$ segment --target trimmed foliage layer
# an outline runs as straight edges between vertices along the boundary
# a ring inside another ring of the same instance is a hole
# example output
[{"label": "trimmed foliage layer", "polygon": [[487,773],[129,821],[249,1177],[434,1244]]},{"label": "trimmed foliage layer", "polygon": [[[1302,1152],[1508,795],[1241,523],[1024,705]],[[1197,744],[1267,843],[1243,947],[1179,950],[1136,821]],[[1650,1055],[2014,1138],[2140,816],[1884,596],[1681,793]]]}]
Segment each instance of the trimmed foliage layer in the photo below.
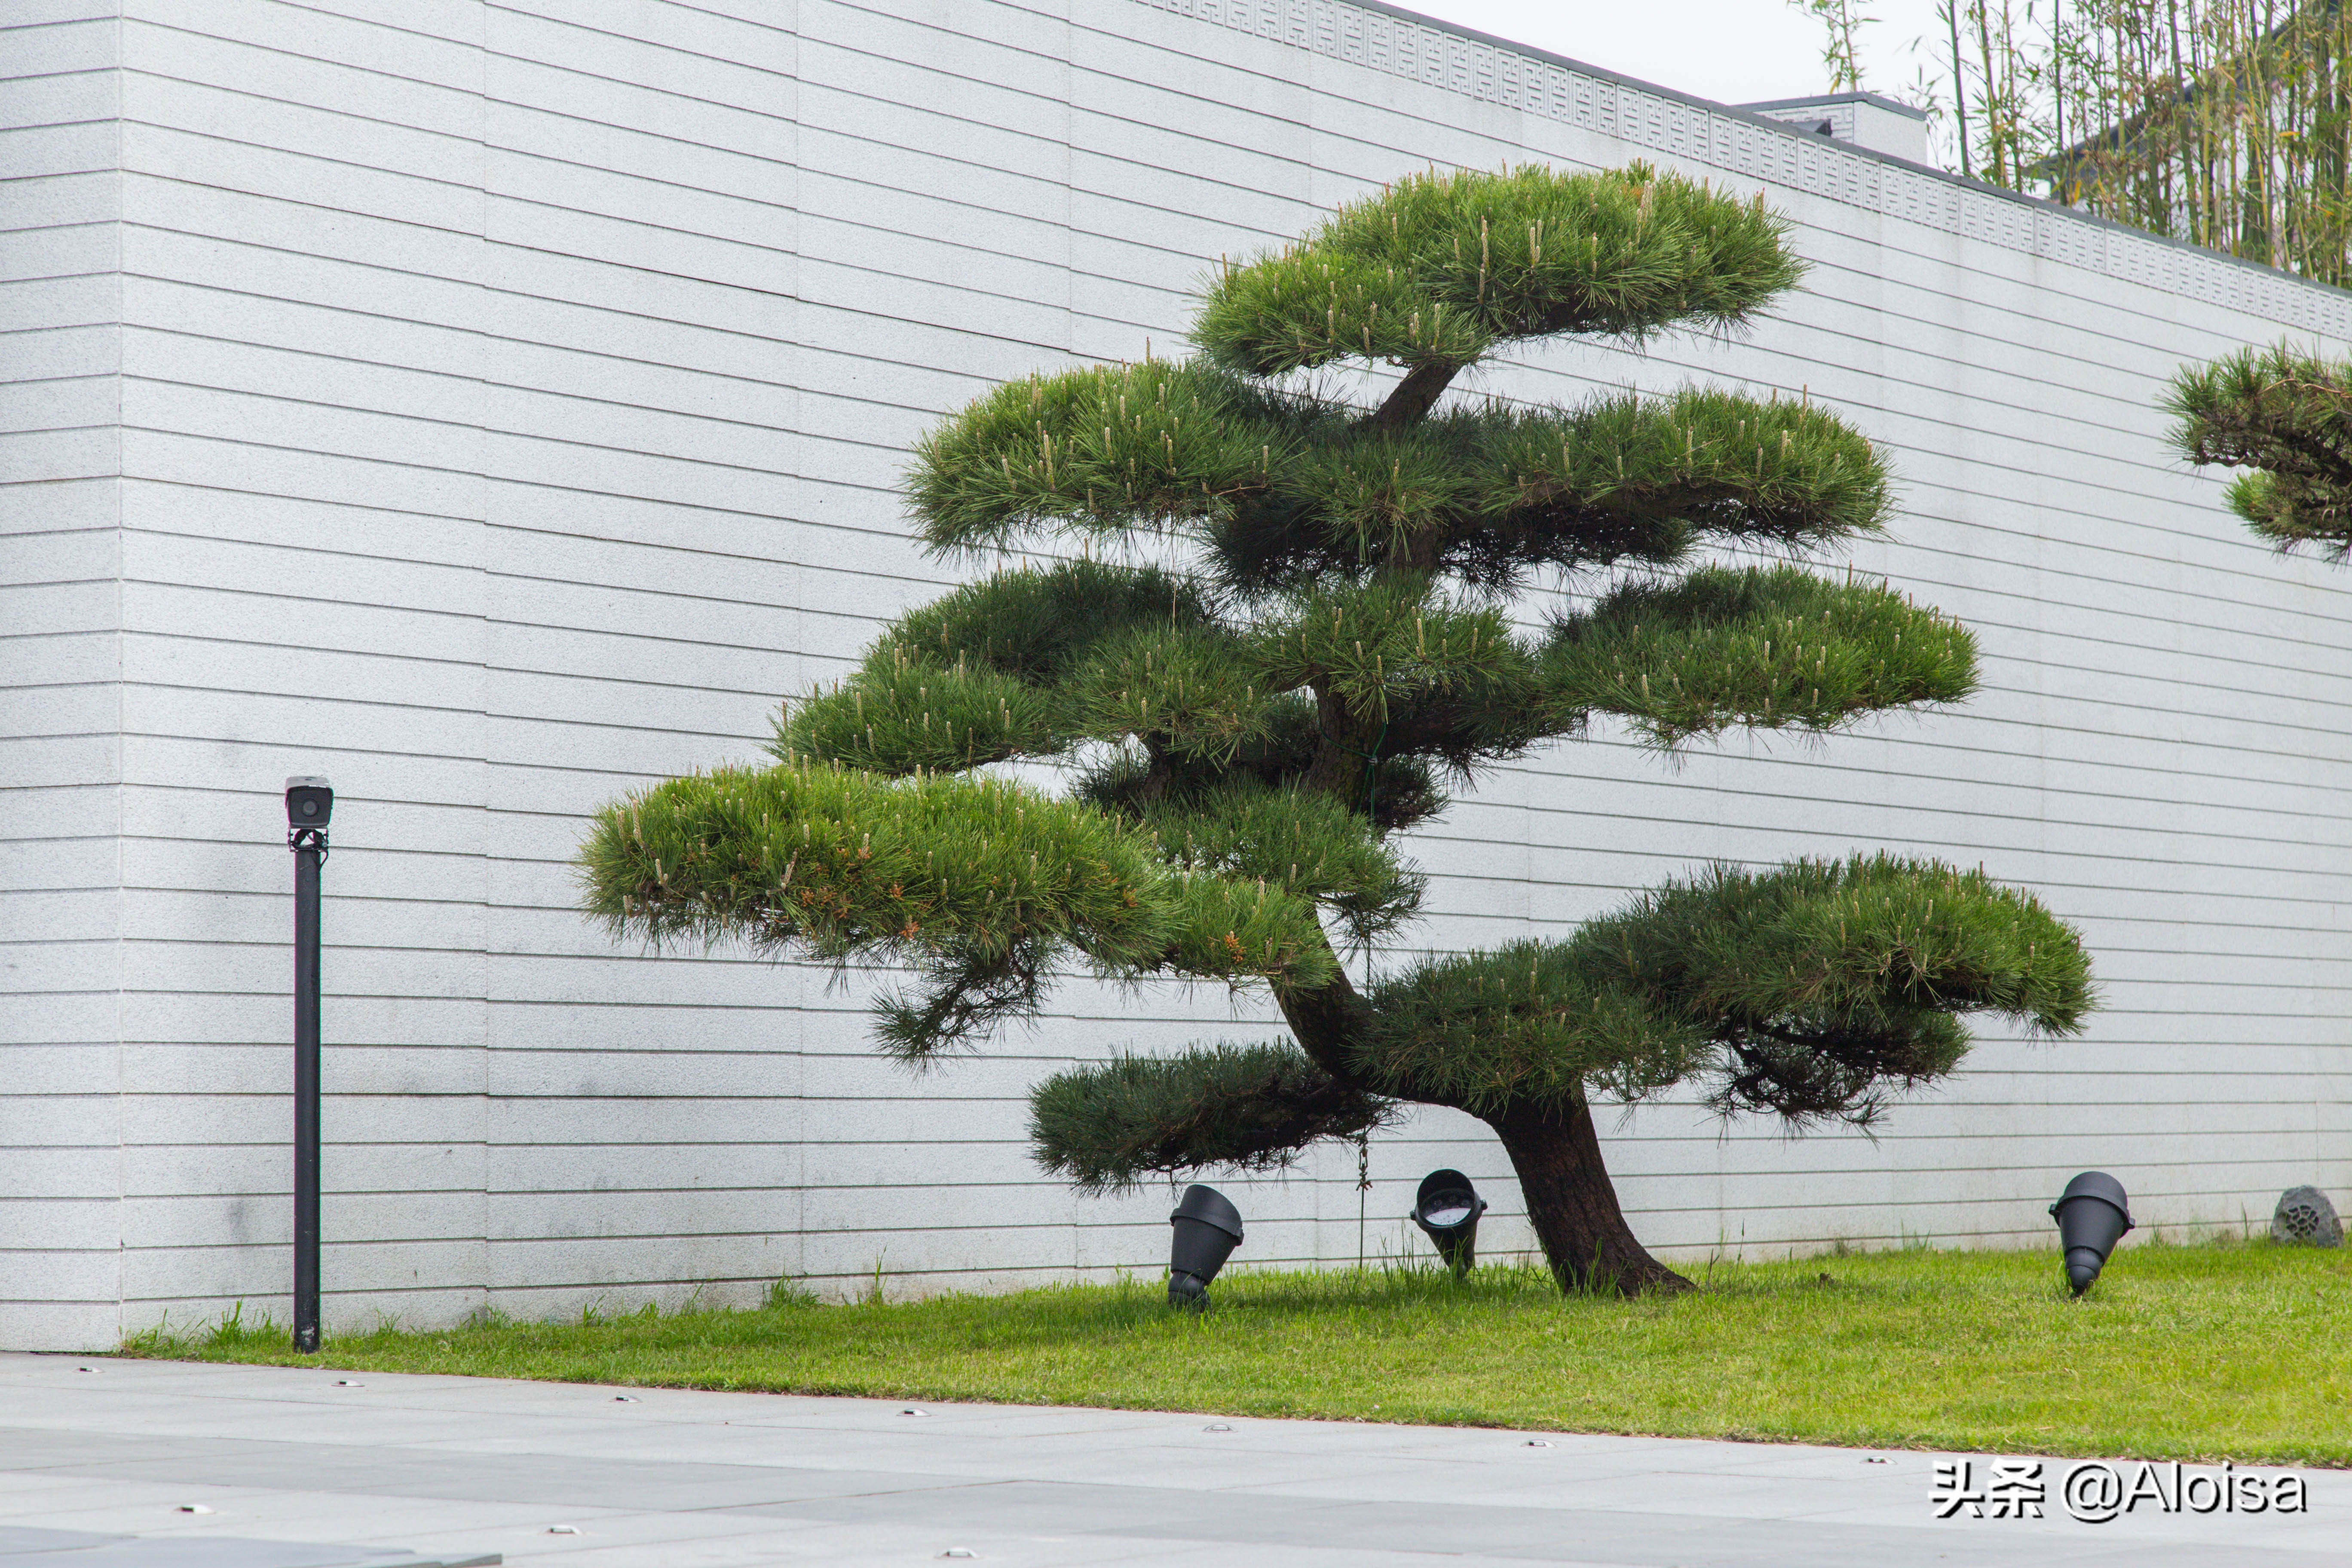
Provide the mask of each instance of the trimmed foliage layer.
[{"label": "trimmed foliage layer", "polygon": [[2227,489],[2228,504],[2259,534],[2286,551],[2310,544],[2338,562],[2352,552],[2352,368],[2283,343],[2266,350],[2247,349],[2203,366],[2187,366],[2176,376],[2166,405],[2176,418],[2175,446],[2191,463],[2244,468]]}]

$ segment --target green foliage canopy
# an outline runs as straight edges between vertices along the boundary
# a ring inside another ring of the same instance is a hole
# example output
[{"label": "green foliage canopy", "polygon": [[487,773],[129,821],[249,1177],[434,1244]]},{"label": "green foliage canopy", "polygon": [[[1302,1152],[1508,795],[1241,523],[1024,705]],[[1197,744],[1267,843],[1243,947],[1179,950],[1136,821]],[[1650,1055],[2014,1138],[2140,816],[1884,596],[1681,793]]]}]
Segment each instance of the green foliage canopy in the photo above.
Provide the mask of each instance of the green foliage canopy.
[{"label": "green foliage canopy", "polygon": [[1762,873],[1720,866],[1644,896],[1561,942],[1522,942],[1491,952],[1423,961],[1379,986],[1356,1062],[1365,1078],[1392,1093],[1486,1113],[1528,1098],[1573,1102],[1596,1087],[1630,1102],[1696,1077],[1710,1079],[1718,1110],[1772,1111],[1795,1123],[1833,1119],[1864,1125],[1882,1112],[1888,1087],[1911,1087],[1951,1070],[1967,1047],[1955,1013],[1991,1011],[2045,1036],[2076,1033],[2090,1003],[2088,963],[2072,933],[2030,896],[1939,864],[1878,856],[1837,862],[1801,860]]},{"label": "green foliage canopy", "polygon": [[[1810,400],[1693,389],[1552,408],[1443,396],[1456,374],[1516,343],[1571,332],[1636,342],[1671,327],[1741,328],[1797,279],[1780,219],[1761,206],[1637,165],[1600,174],[1428,172],[1345,207],[1296,245],[1221,269],[1206,285],[1191,361],[1155,359],[1035,375],[985,393],[920,441],[906,489],[926,542],[944,556],[1076,546],[1088,557],[1000,568],[892,621],[847,676],[789,707],[771,765],[678,779],[608,808],[583,856],[591,907],[621,932],[718,940],[914,967],[917,984],[877,1005],[885,1047],[918,1062],[1032,1011],[1053,968],[1268,987],[1292,1037],[1073,1069],[1036,1091],[1032,1126],[1041,1163],[1091,1190],[1202,1166],[1266,1169],[1319,1137],[1362,1135],[1408,1100],[1461,1107],[1509,1129],[1702,1079],[1722,1109],[1867,1122],[1891,1094],[1948,1072],[1967,1043],[1959,1015],[1990,1011],[2053,1035],[2077,1029],[2092,995],[2079,943],[2032,899],[1932,862],[1879,858],[1713,872],[1662,889],[1565,938],[1415,963],[1360,995],[1339,967],[1339,947],[1390,940],[1419,911],[1424,879],[1391,842],[1487,769],[1611,715],[1661,747],[1744,727],[1833,732],[1878,711],[1958,702],[1977,681],[1970,635],[1884,585],[1703,554],[1811,552],[1882,530],[1891,504],[1885,468],[1867,437]],[[1591,589],[1548,625],[1529,628],[1514,602],[1538,573]],[[1053,763],[1068,786],[1059,797],[978,771],[1006,762]],[[1332,392],[1334,367],[1391,376],[1371,407]],[[1550,1202],[1515,1146],[1533,1213]]]},{"label": "green foliage canopy", "polygon": [[2165,404],[2177,421],[2173,437],[2177,448],[2190,463],[2245,468],[2228,487],[2227,502],[2257,533],[2284,550],[2313,544],[2338,562],[2352,554],[2352,368],[2283,343],[2267,349],[2245,349],[2204,365],[2186,367],[2175,376]]},{"label": "green foliage canopy", "polygon": [[1692,182],[1643,168],[1565,176],[1541,164],[1496,174],[1464,170],[1402,179],[1375,199],[1347,205],[1300,242],[1244,266],[1226,265],[1206,293],[1193,334],[1212,364],[1245,377],[1267,377],[1357,357],[1412,367],[1467,365],[1509,341],[1583,332],[1637,339],[1669,326],[1738,326],[1796,281],[1800,269],[1782,244],[1783,224],[1757,199],[1742,204]]}]

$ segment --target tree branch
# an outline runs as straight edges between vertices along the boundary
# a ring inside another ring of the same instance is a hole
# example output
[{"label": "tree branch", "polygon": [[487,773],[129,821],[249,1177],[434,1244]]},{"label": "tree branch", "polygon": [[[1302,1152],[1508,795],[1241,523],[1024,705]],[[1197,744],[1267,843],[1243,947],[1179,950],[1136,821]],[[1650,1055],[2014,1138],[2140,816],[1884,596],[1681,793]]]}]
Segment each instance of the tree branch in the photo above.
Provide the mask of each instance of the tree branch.
[{"label": "tree branch", "polygon": [[1275,987],[1275,997],[1299,1046],[1318,1068],[1343,1085],[1361,1089],[1364,1081],[1352,1065],[1357,1044],[1364,1037],[1372,1016],[1370,1007],[1354,989],[1343,969],[1325,984],[1309,988]]},{"label": "tree branch", "polygon": [[1407,374],[1367,422],[1367,427],[1377,430],[1398,431],[1422,422],[1462,366],[1434,360],[1419,364]]}]

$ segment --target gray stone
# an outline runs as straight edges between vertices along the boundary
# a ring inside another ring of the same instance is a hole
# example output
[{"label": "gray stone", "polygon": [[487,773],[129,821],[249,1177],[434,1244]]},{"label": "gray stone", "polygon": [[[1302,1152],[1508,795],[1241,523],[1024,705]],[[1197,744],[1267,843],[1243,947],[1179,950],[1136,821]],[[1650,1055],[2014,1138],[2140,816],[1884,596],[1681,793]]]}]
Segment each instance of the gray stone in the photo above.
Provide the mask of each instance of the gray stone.
[{"label": "gray stone", "polygon": [[144,1537],[0,1525],[0,1564],[24,1564],[26,1568],[493,1568],[503,1561],[500,1553],[468,1553],[426,1558],[409,1552],[366,1546],[318,1546],[278,1541],[214,1536]]},{"label": "gray stone", "polygon": [[677,1568],[680,1564],[931,1563],[961,1548],[977,1562],[1040,1568],[2345,1568],[2343,1519],[2352,1515],[2352,1468],[2304,1470],[2309,1513],[2212,1516],[2137,1510],[2090,1533],[2056,1505],[2024,1519],[1936,1518],[1934,1468],[1989,1457],[1551,1433],[1450,1427],[1265,1419],[1177,1413],[927,1404],[931,1419],[908,1423],[902,1402],[644,1388],[624,1405],[612,1387],[371,1373],[365,1399],[348,1398],[327,1370],[0,1355],[0,1568],[463,1568],[496,1558],[537,1568]]},{"label": "gray stone", "polygon": [[2271,1233],[2273,1242],[2334,1247],[2344,1245],[2343,1225],[2328,1198],[2315,1187],[2305,1185],[2289,1189],[2281,1195],[2272,1219]]}]

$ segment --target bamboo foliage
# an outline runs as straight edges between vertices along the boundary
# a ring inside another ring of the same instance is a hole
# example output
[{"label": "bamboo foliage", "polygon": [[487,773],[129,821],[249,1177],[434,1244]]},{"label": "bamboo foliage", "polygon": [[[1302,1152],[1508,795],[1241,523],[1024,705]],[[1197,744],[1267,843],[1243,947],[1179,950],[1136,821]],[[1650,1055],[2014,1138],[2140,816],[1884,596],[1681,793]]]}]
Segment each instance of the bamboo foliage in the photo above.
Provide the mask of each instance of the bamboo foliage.
[{"label": "bamboo foliage", "polygon": [[[2056,113],[2061,89],[2053,60],[2038,57],[2033,46],[2044,7],[2031,0],[1944,0],[1938,10],[1954,52],[1955,96],[1959,106],[1964,172],[2011,188],[2022,188],[2026,174],[2061,143]],[[2063,33],[2051,9],[2052,29],[2040,36],[2053,43]],[[2045,100],[2050,110],[2046,123],[2042,112]]]},{"label": "bamboo foliage", "polygon": [[1947,0],[1939,13],[1962,173],[1998,185],[2046,195],[2116,221],[2342,286],[2352,277],[2352,19],[2334,0]]},{"label": "bamboo foliage", "polygon": [[1791,5],[1813,17],[1823,28],[1822,60],[1830,77],[1830,92],[1858,89],[1862,86],[1863,73],[1860,58],[1861,29],[1876,24],[1876,19],[1869,16],[1864,0],[1788,0]]}]

